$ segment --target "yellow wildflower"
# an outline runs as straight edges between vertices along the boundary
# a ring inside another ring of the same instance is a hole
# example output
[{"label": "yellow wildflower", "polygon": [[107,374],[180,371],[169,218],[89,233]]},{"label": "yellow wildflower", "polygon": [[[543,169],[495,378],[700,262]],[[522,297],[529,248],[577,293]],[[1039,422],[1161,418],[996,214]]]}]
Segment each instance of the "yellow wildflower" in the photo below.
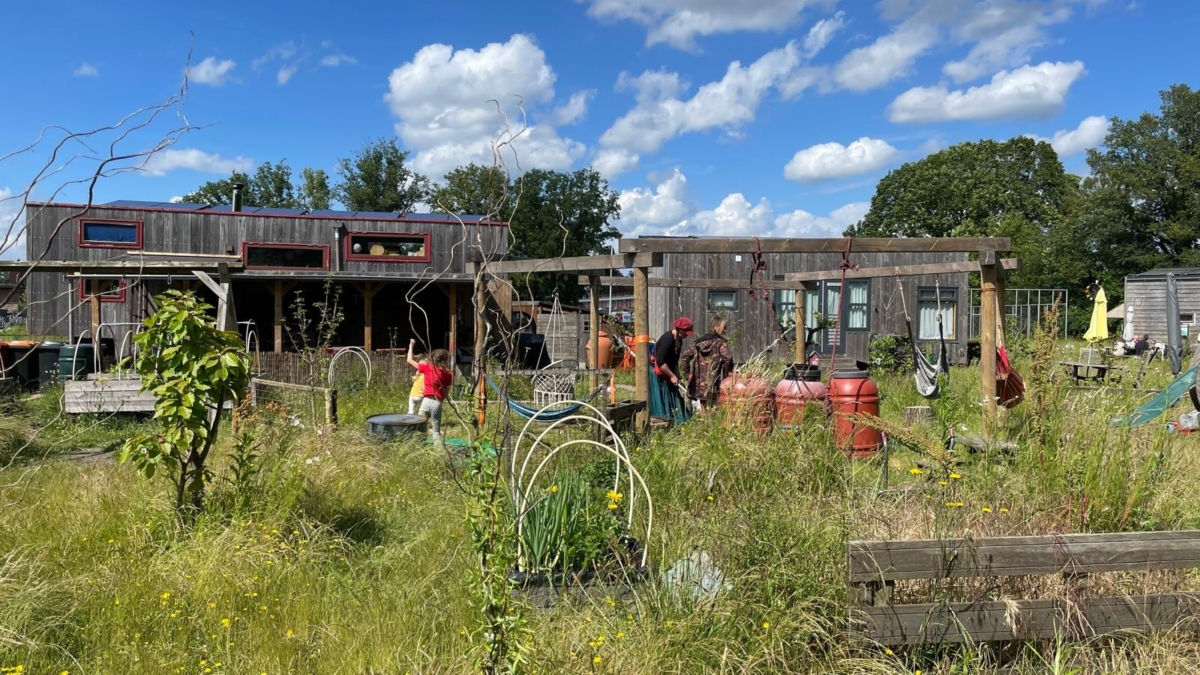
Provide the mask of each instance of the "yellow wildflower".
[{"label": "yellow wildflower", "polygon": [[611,510],[615,510],[619,507],[618,506],[615,502],[610,502],[608,505],[608,509]]},{"label": "yellow wildflower", "polygon": [[947,486],[949,484],[948,481],[944,480],[939,480],[939,485],[943,486]]},{"label": "yellow wildflower", "polygon": [[980,510],[984,513],[992,513],[992,509],[990,507],[984,506]]},{"label": "yellow wildflower", "polygon": [[617,502],[621,500],[624,494],[614,491],[610,490],[606,495],[608,499],[612,501]]},{"label": "yellow wildflower", "polygon": [[920,475],[924,473],[924,470],[918,467],[913,467],[909,469],[909,473],[913,475]]},{"label": "yellow wildflower", "polygon": [[765,622],[762,624],[762,628],[765,632],[766,631],[770,629],[770,624],[769,622]]},{"label": "yellow wildflower", "polygon": [[293,631],[289,629],[290,630],[286,630],[285,637],[290,639],[290,638],[294,637],[294,635]]},{"label": "yellow wildflower", "polygon": [[625,637],[627,635],[623,632],[619,632],[616,634],[616,638],[621,639]]},{"label": "yellow wildflower", "polygon": [[603,663],[603,659],[601,656],[597,655],[595,656],[594,656],[592,661],[594,665],[599,665]]},{"label": "yellow wildflower", "polygon": [[222,618],[221,621],[221,625],[226,628],[228,628],[232,625],[230,619],[226,618]]},{"label": "yellow wildflower", "polygon": [[550,492],[554,494],[556,494],[557,493],[559,489],[557,485],[554,485],[550,487]]},{"label": "yellow wildflower", "polygon": [[162,600],[168,600],[171,596],[170,592],[165,592],[160,595]]},{"label": "yellow wildflower", "polygon": [[961,479],[962,477],[960,474],[956,473],[951,473],[949,476],[950,479],[955,480]]},{"label": "yellow wildflower", "polygon": [[894,652],[890,649],[886,649],[885,647],[885,654],[891,656],[895,655],[894,654]]},{"label": "yellow wildflower", "polygon": [[1008,513],[1009,511],[1009,509],[1005,507],[1001,507],[999,510],[1000,513]]}]

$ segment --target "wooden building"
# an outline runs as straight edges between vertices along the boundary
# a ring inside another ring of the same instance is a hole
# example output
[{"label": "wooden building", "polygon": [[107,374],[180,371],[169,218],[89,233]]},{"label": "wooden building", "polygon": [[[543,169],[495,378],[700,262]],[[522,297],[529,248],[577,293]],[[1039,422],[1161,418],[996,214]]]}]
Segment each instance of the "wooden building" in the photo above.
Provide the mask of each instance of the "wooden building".
[{"label": "wooden building", "polygon": [[298,307],[307,307],[311,317],[329,291],[336,294],[342,318],[332,341],[338,346],[361,346],[370,349],[406,346],[411,337],[431,348],[470,347],[473,322],[471,299],[473,279],[465,262],[482,249],[487,256],[504,255],[508,246],[507,224],[466,216],[266,208],[132,201],[120,201],[89,207],[57,203],[29,204],[27,234],[29,258],[62,261],[181,261],[180,274],[124,272],[81,277],[60,272],[33,272],[28,281],[29,328],[33,335],[68,335],[74,340],[95,333],[91,296],[99,295],[100,338],[120,341],[132,325],[154,312],[153,297],[170,287],[208,292],[188,272],[182,260],[236,261],[231,284],[240,331],[256,331],[263,351],[287,352],[315,342],[315,324],[305,331],[295,314]]},{"label": "wooden building", "polygon": [[[809,282],[804,305],[809,326],[815,326],[817,315],[834,318],[841,306],[840,335],[836,336],[838,359],[867,361],[870,337],[883,334],[906,334],[905,306],[920,344],[930,350],[938,338],[937,318],[940,307],[952,362],[965,364],[968,326],[968,273],[847,280],[845,293],[840,292],[840,280]],[[769,348],[794,321],[795,291],[771,290],[750,289],[754,258],[749,254],[721,253],[663,253],[663,268],[651,269],[650,276],[671,279],[737,279],[741,285],[727,288],[681,288],[652,286],[649,291],[651,337],[666,333],[675,317],[692,317],[700,334],[706,331],[707,316],[716,312],[725,313],[733,320],[728,333],[735,358],[742,361]],[[838,270],[843,260],[840,253],[763,253],[763,280],[782,281],[787,273]],[[848,259],[860,269],[968,261],[968,253],[851,253]],[[836,331],[828,328],[816,336],[825,362],[833,351]],[[791,359],[786,344],[778,343],[767,353],[775,359]]]},{"label": "wooden building", "polygon": [[1127,276],[1124,285],[1124,303],[1118,315],[1123,319],[1128,308],[1132,308],[1132,323],[1135,335],[1147,335],[1152,339],[1163,341],[1167,339],[1166,290],[1167,274],[1175,275],[1179,305],[1179,319],[1181,328],[1194,342],[1200,327],[1196,324],[1200,316],[1200,268],[1162,268]]}]

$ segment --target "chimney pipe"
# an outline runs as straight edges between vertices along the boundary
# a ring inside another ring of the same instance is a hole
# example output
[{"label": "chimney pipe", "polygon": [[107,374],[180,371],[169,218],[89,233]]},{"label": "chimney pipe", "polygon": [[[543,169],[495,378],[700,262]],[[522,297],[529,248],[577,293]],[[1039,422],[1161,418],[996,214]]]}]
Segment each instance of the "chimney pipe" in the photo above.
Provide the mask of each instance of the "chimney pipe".
[{"label": "chimney pipe", "polygon": [[245,186],[243,183],[232,183],[232,212],[238,212],[242,211],[243,198],[242,194]]}]

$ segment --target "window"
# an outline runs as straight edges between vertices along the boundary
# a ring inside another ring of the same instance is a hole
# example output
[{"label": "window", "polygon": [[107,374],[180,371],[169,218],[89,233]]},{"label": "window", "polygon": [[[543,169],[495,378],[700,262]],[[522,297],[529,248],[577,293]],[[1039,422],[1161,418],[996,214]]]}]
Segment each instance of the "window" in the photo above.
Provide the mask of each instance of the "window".
[{"label": "window", "polygon": [[[796,290],[781,290],[773,290],[773,310],[776,320],[782,329],[789,329],[795,324],[795,314],[796,294]],[[784,275],[774,275],[773,280],[778,281],[784,280]]]},{"label": "window", "polygon": [[78,244],[80,247],[97,248],[142,249],[142,221],[107,220],[89,219],[79,218]]},{"label": "window", "polygon": [[1195,323],[1195,313],[1180,313],[1179,320],[1181,324],[1190,324]]},{"label": "window", "polygon": [[94,291],[102,303],[124,303],[126,299],[126,286],[124,280],[106,279],[97,280],[85,279],[80,279],[78,285],[78,297],[81,302],[89,301]]},{"label": "window", "polygon": [[710,290],[708,293],[708,306],[711,311],[717,312],[721,311],[734,312],[738,311],[738,292],[733,290]]},{"label": "window", "polygon": [[938,318],[941,318],[943,334],[946,340],[956,340],[957,288],[918,287],[918,340],[939,340]]},{"label": "window", "polygon": [[[839,352],[844,352],[846,342],[844,332],[864,332],[870,330],[870,280],[850,280],[846,282],[847,292],[844,303],[840,281],[808,282],[804,295],[805,326],[809,329],[817,328],[819,317],[831,322],[837,319],[840,305],[841,311],[840,328],[843,335],[837,340]],[[834,341],[834,332],[831,328],[815,332],[813,339],[823,350],[832,348]]]},{"label": "window", "polygon": [[386,261],[391,262],[430,262],[429,234],[394,233],[384,232],[349,232],[346,237],[346,260]]},{"label": "window", "polygon": [[847,330],[862,331],[868,330],[869,320],[869,280],[852,280],[847,282],[848,300],[845,322]]},{"label": "window", "polygon": [[329,270],[329,247],[324,245],[259,243],[243,242],[242,247],[242,257],[245,268],[274,269],[296,269]]}]

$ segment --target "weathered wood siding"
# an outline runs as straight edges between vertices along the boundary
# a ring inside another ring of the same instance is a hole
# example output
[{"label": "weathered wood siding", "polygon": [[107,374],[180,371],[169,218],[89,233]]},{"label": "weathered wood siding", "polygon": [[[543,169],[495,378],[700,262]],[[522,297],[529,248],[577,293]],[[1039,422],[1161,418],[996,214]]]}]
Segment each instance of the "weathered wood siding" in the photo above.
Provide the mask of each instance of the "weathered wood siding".
[{"label": "weathered wood siding", "polygon": [[[430,235],[430,262],[343,261],[339,269],[349,272],[395,272],[409,275],[465,272],[467,249],[481,244],[488,253],[507,251],[508,239],[506,226],[388,219],[371,220],[307,216],[285,216],[236,213],[175,211],[122,207],[92,206],[87,218],[142,222],[142,251],[187,254],[241,254],[241,242],[299,243],[329,245],[331,269],[338,269],[339,251],[338,230],[344,226],[349,232],[398,232]],[[82,210],[78,205],[32,205],[28,218],[27,254],[30,259],[100,261],[128,257],[125,249],[79,247],[78,242],[78,218],[70,217]],[[90,326],[90,308],[72,292],[62,273],[33,273],[29,281],[29,326],[33,334],[66,335],[68,323],[67,312],[74,307],[72,320],[75,336]],[[149,306],[150,298],[166,289],[165,281],[147,281],[139,284],[133,276],[128,279],[125,303],[101,303],[104,323],[141,320]],[[258,293],[263,287],[256,281],[250,283]]]},{"label": "weathered wood siding", "polygon": [[[1148,335],[1152,339],[1161,341],[1167,338],[1166,294],[1166,276],[1139,275],[1127,277],[1125,281],[1125,307],[1133,307],[1133,325],[1135,333],[1139,335]],[[1194,319],[1200,319],[1200,269],[1190,274],[1176,274],[1180,314],[1192,314],[1193,322],[1187,325],[1189,338],[1195,342],[1200,326]]]},{"label": "weathered wood siding", "polygon": [[[955,340],[948,341],[952,362],[965,363],[968,322],[968,274],[960,273],[870,279],[868,328],[864,332],[846,332],[844,353],[839,344],[839,358],[867,361],[869,337],[880,334],[905,334],[907,330],[900,293],[904,292],[904,301],[917,329],[917,288],[924,287],[958,288]],[[748,254],[665,254],[663,269],[652,271],[652,276],[671,278],[701,278],[746,280],[737,290],[740,294],[738,311],[730,313],[733,322],[730,328],[735,359],[745,360],[765,349],[779,337],[778,325],[772,320],[772,299],[763,300],[759,290],[753,298],[749,293],[752,256]],[[672,321],[679,316],[691,317],[702,334],[706,329],[708,310],[708,289],[650,288],[650,319],[651,337],[656,338],[667,331]],[[764,256],[767,267],[763,278],[769,280],[786,273],[840,269],[841,254],[768,254]],[[965,261],[970,259],[967,253],[852,253],[849,258],[861,268],[867,268]],[[774,358],[790,359],[785,346],[776,345],[769,354]]]}]

